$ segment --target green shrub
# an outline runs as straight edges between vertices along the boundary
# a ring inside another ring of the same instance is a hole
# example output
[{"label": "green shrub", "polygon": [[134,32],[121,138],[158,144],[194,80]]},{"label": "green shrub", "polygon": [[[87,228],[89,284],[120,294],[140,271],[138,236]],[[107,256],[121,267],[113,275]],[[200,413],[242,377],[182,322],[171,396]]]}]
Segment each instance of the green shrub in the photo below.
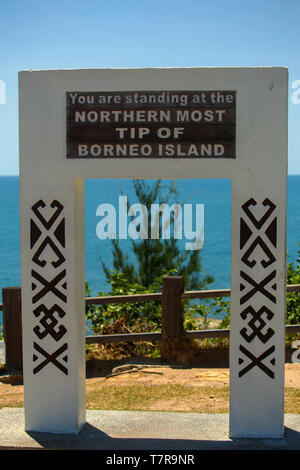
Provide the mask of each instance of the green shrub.
[{"label": "green shrub", "polygon": [[[286,323],[291,325],[296,324],[300,324],[300,292],[287,292],[286,303]],[[287,284],[300,284],[300,250],[298,250],[298,256],[296,262],[297,264],[292,263],[288,263],[287,268]]]}]

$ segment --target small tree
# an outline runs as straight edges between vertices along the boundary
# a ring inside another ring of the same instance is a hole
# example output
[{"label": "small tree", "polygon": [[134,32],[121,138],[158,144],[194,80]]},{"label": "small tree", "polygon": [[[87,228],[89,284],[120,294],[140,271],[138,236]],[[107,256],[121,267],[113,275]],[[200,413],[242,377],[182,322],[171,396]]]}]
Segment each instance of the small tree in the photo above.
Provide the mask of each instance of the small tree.
[{"label": "small tree", "polygon": [[[99,291],[98,296],[160,292],[162,287],[162,276],[175,274],[184,276],[186,289],[201,289],[214,279],[210,276],[201,276],[202,266],[199,251],[195,250],[185,251],[181,250],[177,240],[173,238],[167,239],[159,239],[145,238],[138,241],[131,240],[133,253],[136,259],[136,263],[130,262],[128,254],[121,249],[118,240],[112,239],[113,269],[109,269],[105,262],[100,258],[108,283],[111,287],[109,295]],[[86,306],[86,316],[92,332],[104,334],[153,331],[159,331],[161,327],[162,306],[160,302],[149,302],[145,303],[130,303],[112,304],[100,306]],[[144,205],[150,214],[152,204],[160,204],[175,203],[178,195],[174,182],[171,182],[165,189],[160,179],[149,184],[143,180],[133,180],[134,190],[139,203]],[[142,353],[158,354],[159,346],[141,342],[136,344],[110,345],[98,347],[98,352],[111,356]],[[189,307],[190,302],[185,301],[184,329],[195,329],[197,325],[197,320],[196,316],[199,311]],[[174,227],[174,215],[171,211],[170,224],[170,234]],[[148,234],[151,229],[151,218],[148,217]],[[88,284],[86,282],[86,295],[90,295]],[[159,220],[159,230],[162,231],[162,221]]]},{"label": "small tree", "polygon": [[[201,289],[208,284],[215,280],[210,276],[201,277],[202,267],[200,254],[199,250],[181,250],[179,246],[178,242],[175,238],[165,239],[154,239],[148,238],[137,241],[131,240],[132,244],[132,250],[136,259],[136,263],[130,262],[128,254],[124,253],[120,247],[118,240],[112,240],[113,267],[117,272],[122,272],[130,283],[136,283],[141,285],[147,287],[153,284],[154,280],[162,274],[163,270],[168,271],[176,270],[176,274],[184,276],[185,284],[186,289]],[[133,180],[133,184],[138,201],[146,207],[149,214],[152,204],[156,203],[161,204],[166,204],[170,202],[175,202],[178,195],[174,182],[169,183],[166,193],[163,192],[163,185],[161,180],[154,181],[153,183],[148,183],[144,180]],[[110,278],[110,270],[100,257],[102,266],[108,281]],[[172,214],[170,220],[170,233],[174,226],[174,214]],[[148,233],[150,233],[151,227],[151,216],[148,219]],[[162,231],[162,222],[159,220],[159,230]]]}]

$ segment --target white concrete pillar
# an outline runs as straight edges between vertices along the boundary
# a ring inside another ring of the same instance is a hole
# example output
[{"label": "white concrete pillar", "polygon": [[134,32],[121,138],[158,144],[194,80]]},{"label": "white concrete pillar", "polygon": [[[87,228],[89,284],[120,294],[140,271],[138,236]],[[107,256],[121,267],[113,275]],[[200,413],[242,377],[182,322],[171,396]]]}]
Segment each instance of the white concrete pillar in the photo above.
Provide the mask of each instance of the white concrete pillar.
[{"label": "white concrete pillar", "polygon": [[84,303],[84,247],[83,180],[68,182],[60,178],[32,180],[30,185],[25,176],[21,181],[22,272],[23,334],[24,390],[25,424],[26,430],[68,433],[77,433],[85,422],[85,326]]},{"label": "white concrete pillar", "polygon": [[232,304],[230,343],[230,437],[274,437],[283,437],[284,401],[285,316],[285,287],[286,283],[285,266],[285,234],[282,229],[285,225],[286,184],[271,187],[261,181],[259,185],[251,184],[252,188],[241,184],[233,184],[232,191],[233,206],[232,215],[232,259],[231,274]]},{"label": "white concrete pillar", "polygon": [[230,437],[263,437],[278,438],[283,436],[284,428],[284,373],[285,349],[286,271],[286,204],[287,182],[287,102],[288,80],[287,69],[266,69],[263,78],[253,85],[248,107],[240,103],[239,112],[242,117],[237,119],[237,153],[243,161],[241,172],[232,179],[232,188],[231,299],[230,364]]}]

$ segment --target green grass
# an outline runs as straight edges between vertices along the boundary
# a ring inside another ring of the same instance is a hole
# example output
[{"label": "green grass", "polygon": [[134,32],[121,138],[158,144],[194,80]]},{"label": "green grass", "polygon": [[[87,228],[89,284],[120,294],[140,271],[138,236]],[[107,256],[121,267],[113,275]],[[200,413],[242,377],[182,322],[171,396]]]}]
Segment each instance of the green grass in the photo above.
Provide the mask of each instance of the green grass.
[{"label": "green grass", "polygon": [[[101,385],[92,384],[87,386],[87,409],[142,411],[168,411],[210,413],[228,413],[229,409],[229,386],[203,386],[199,387],[174,384],[166,385]],[[0,408],[5,407],[24,407],[22,387],[17,387],[8,394],[4,388],[8,386],[0,386]],[[300,414],[300,389],[287,387],[285,389],[285,413]]]},{"label": "green grass", "polygon": [[143,411],[148,410],[171,411],[216,412],[211,406],[213,398],[220,401],[221,407],[220,412],[226,412],[228,400],[228,387],[198,387],[178,385],[157,385],[153,386],[145,385],[127,385],[118,386],[112,385],[100,387],[98,390],[88,391],[87,396],[87,409],[105,409]]},{"label": "green grass", "polygon": [[[180,385],[173,385],[164,385],[148,386],[144,385],[124,386],[126,385],[118,386],[113,385],[102,387],[87,393],[87,408],[91,409],[141,411],[151,410],[160,411],[175,411],[188,412],[211,413],[229,413],[229,388],[225,386],[212,387],[208,386],[199,387]],[[300,390],[295,388],[285,388],[285,413],[300,414]]]}]

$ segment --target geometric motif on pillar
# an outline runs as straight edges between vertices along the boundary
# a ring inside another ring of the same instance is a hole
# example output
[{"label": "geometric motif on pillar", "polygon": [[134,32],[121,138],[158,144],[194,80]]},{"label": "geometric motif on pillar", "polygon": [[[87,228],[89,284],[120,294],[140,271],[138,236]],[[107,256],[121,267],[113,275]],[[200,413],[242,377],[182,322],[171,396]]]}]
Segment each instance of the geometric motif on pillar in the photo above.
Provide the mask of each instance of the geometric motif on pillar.
[{"label": "geometric motif on pillar", "polygon": [[[65,307],[67,300],[67,288],[65,262],[65,251],[66,245],[64,209],[63,205],[54,199],[48,206],[42,199],[32,206],[32,217],[30,221],[30,244],[33,267],[31,271],[33,314],[38,323],[34,326],[33,331],[36,339],[33,343],[33,358],[34,366],[33,371],[34,375],[50,364],[67,375],[68,371],[67,367],[68,357],[67,353],[68,345],[65,341],[66,328],[62,321],[66,314]],[[54,342],[50,352],[46,350],[45,338],[49,347],[50,342]]]},{"label": "geometric motif on pillar", "polygon": [[275,358],[271,358],[268,366],[263,361],[271,355],[275,350],[275,346],[273,345],[257,357],[242,345],[240,345],[240,352],[244,353],[244,358],[239,357],[239,365],[243,364],[245,360],[245,357],[249,359],[248,363],[239,373],[239,377],[241,377],[251,370],[254,367],[258,367],[266,374],[272,379],[275,377],[274,372],[271,367],[275,365]]},{"label": "geometric motif on pillar", "polygon": [[[266,198],[259,204],[254,198],[251,198],[241,206],[242,212],[240,219],[240,257],[243,266],[240,272],[240,301],[241,311],[240,316],[244,323],[244,327],[240,330],[241,340],[246,341],[247,347],[240,343],[239,372],[239,377],[243,376],[255,367],[258,368],[271,378],[274,378],[275,359],[273,355],[275,348],[274,344],[270,346],[269,342],[275,333],[272,327],[272,320],[274,316],[273,305],[276,304],[277,274],[274,264],[276,260],[277,234],[277,225],[276,206],[270,199]],[[266,349],[257,357],[251,350],[251,345],[254,340],[267,345]],[[255,307],[251,304],[255,299]],[[257,302],[261,304],[258,308]]]}]

